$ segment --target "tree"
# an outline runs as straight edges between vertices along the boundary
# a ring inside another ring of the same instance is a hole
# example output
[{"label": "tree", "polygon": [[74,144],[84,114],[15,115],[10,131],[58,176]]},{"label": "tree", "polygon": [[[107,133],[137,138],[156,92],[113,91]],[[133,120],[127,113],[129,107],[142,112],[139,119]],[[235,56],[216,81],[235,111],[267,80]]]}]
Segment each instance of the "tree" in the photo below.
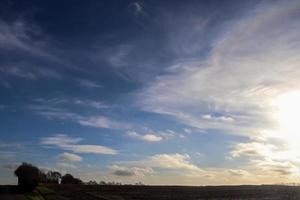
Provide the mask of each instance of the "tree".
[{"label": "tree", "polygon": [[92,180],[91,180],[85,184],[90,185],[98,185],[98,183],[96,181]]},{"label": "tree", "polygon": [[28,163],[23,162],[15,171],[15,174],[18,178],[18,186],[21,191],[26,192],[32,192],[39,182],[39,176],[40,172],[38,168]]},{"label": "tree", "polygon": [[49,170],[51,171],[40,171],[39,178],[41,183],[60,184],[59,183],[62,175],[58,172],[57,171],[53,171]]},{"label": "tree", "polygon": [[80,179],[76,178],[74,178],[71,174],[67,174],[63,176],[62,176],[61,180],[61,184],[82,184],[82,181]]},{"label": "tree", "polygon": [[48,171],[47,176],[47,183],[58,184],[59,184],[59,179],[61,178],[61,174],[59,172],[55,171]]}]

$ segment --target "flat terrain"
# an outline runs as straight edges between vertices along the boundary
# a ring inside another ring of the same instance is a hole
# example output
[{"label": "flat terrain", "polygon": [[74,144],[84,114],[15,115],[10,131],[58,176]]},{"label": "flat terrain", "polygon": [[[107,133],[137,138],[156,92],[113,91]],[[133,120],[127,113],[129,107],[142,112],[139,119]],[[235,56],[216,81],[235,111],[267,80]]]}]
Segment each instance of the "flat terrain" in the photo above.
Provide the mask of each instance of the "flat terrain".
[{"label": "flat terrain", "polygon": [[22,194],[18,194],[17,190],[15,186],[0,186],[0,200],[27,200],[27,198],[23,195]]},{"label": "flat terrain", "polygon": [[281,199],[285,200],[292,199],[300,199],[300,187],[284,186],[218,186],[196,187],[172,186],[99,186],[95,186],[83,185],[79,186],[69,185],[53,185],[48,187],[50,188],[60,195],[61,195],[73,200],[84,200],[82,199],[91,200],[95,199],[102,200],[193,200],[210,199],[229,200],[245,199],[249,200],[254,199],[269,199],[277,200]]},{"label": "flat terrain", "polygon": [[0,186],[0,200],[78,200],[196,200],[211,199],[226,200],[252,200],[256,199],[269,200],[283,200],[300,199],[300,187],[290,186],[216,186],[196,187],[174,186],[115,186],[103,185],[99,186],[95,185],[44,185],[38,187],[36,191],[32,194],[17,194],[13,186]]}]

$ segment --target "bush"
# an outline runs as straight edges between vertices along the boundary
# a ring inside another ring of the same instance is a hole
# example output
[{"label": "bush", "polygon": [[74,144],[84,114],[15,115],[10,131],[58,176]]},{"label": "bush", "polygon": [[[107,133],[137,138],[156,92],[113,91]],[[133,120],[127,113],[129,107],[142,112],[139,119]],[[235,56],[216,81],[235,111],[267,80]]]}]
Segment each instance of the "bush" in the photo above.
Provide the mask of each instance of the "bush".
[{"label": "bush", "polygon": [[82,184],[82,181],[80,179],[76,178],[74,178],[71,174],[68,174],[64,175],[61,179],[61,184]]}]

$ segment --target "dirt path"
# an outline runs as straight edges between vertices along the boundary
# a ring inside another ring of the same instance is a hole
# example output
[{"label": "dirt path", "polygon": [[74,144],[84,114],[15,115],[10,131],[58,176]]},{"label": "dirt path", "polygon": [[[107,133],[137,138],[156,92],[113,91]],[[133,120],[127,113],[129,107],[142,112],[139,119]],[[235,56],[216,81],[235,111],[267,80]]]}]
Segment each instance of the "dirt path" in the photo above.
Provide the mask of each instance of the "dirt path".
[{"label": "dirt path", "polygon": [[27,198],[23,195],[8,194],[3,194],[5,195],[0,195],[0,199],[3,200],[27,200]]}]

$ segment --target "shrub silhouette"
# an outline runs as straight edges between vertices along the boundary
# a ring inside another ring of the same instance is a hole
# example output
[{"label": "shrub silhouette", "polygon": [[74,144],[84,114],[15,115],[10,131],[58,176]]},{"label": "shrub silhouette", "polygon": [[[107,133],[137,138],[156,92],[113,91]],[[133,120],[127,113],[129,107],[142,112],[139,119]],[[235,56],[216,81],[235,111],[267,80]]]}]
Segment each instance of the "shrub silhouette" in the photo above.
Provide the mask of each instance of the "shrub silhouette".
[{"label": "shrub silhouette", "polygon": [[18,178],[18,186],[20,191],[25,192],[32,192],[39,182],[39,169],[36,167],[28,163],[23,163],[15,170],[15,174]]},{"label": "shrub silhouette", "polygon": [[61,184],[82,184],[82,181],[80,179],[76,178],[74,178],[71,174],[67,174],[63,176],[62,176],[61,180]]}]

